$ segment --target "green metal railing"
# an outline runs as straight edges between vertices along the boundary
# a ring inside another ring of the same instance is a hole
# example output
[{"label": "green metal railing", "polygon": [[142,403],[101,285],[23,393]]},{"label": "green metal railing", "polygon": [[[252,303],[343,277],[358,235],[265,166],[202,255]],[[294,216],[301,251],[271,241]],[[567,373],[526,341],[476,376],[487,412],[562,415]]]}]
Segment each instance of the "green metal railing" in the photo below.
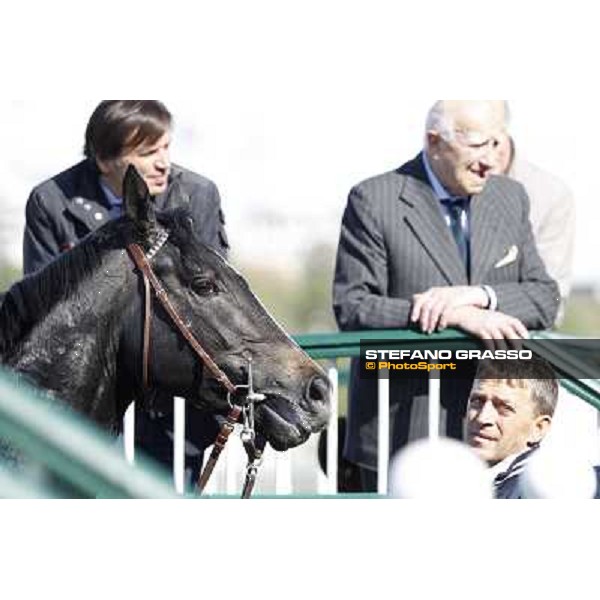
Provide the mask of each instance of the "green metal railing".
[{"label": "green metal railing", "polygon": [[[316,359],[333,359],[345,357],[356,357],[360,355],[360,346],[362,341],[363,347],[376,349],[382,341],[398,342],[416,348],[421,344],[429,346],[438,343],[443,344],[445,348],[477,349],[480,345],[479,341],[457,330],[450,329],[443,332],[429,335],[403,330],[386,330],[347,332],[324,334],[307,334],[295,336],[295,339],[309,355]],[[590,372],[590,378],[580,379],[582,365],[580,360],[554,345],[536,345],[536,341],[561,340],[565,337],[549,332],[532,332],[530,346],[552,365],[561,379],[561,385],[583,400],[600,410],[600,383]],[[527,347],[529,342],[525,341],[523,347]]]},{"label": "green metal railing", "polygon": [[0,372],[0,437],[11,445],[16,451],[20,464],[15,471],[4,466],[0,474],[0,496],[43,497],[57,496],[103,498],[176,498],[168,477],[152,464],[141,459],[134,468],[124,460],[122,450],[117,445],[115,440],[85,419],[43,393],[33,389],[22,380],[7,372]]}]

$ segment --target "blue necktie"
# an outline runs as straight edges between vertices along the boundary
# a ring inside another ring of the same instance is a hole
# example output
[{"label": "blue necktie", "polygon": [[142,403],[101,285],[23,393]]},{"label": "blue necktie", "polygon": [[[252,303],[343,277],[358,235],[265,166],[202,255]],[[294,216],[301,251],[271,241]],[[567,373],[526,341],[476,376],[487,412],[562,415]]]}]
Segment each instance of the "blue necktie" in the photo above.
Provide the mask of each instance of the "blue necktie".
[{"label": "blue necktie", "polygon": [[463,224],[462,214],[466,212],[468,204],[468,198],[460,197],[453,197],[442,200],[447,209],[450,220],[450,228],[459,250],[459,254],[468,272],[469,272],[469,245],[466,228]]}]

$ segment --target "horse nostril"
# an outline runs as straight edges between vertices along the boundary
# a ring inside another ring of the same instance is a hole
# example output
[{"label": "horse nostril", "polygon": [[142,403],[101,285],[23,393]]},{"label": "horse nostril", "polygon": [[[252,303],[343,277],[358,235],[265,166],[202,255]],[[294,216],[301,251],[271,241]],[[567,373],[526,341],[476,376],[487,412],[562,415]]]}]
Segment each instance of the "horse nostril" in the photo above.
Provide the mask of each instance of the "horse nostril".
[{"label": "horse nostril", "polygon": [[306,394],[306,399],[313,402],[327,403],[329,401],[330,391],[330,384],[325,378],[317,375],[311,379],[307,387]]}]

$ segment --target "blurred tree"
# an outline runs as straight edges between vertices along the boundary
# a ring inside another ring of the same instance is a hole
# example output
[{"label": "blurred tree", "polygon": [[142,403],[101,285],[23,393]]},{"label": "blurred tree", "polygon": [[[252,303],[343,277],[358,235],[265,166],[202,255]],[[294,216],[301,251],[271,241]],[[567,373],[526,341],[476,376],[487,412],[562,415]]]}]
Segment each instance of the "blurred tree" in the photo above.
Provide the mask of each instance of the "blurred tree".
[{"label": "blurred tree", "polygon": [[329,245],[318,243],[309,248],[299,268],[295,266],[293,271],[275,270],[267,265],[245,264],[242,259],[238,261],[240,270],[248,280],[252,288],[266,307],[281,324],[291,333],[303,333],[321,331],[335,331],[336,328],[331,308],[331,290],[335,249]]},{"label": "blurred tree", "polygon": [[337,330],[331,306],[331,296],[335,257],[335,248],[327,244],[319,243],[310,248],[304,260],[301,276],[297,282],[296,298],[293,306],[294,310],[294,331],[300,333],[305,333],[323,331],[332,331]]},{"label": "blurred tree", "polygon": [[594,337],[598,338],[600,335],[600,302],[591,289],[577,288],[573,290],[566,306],[565,317],[559,329],[561,333],[585,337]]},{"label": "blurred tree", "polygon": [[22,277],[22,273],[21,269],[9,264],[0,261],[0,292],[6,291],[14,282],[18,280]]}]

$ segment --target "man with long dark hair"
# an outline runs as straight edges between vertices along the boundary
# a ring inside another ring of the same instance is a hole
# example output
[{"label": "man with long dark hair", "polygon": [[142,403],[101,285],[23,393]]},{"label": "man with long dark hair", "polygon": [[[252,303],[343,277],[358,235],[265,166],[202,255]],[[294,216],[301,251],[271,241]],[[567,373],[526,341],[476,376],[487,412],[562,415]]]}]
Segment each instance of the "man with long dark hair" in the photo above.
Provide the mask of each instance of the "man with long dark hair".
[{"label": "man with long dark hair", "polygon": [[[183,202],[189,206],[196,233],[203,242],[221,254],[227,255],[228,245],[218,189],[213,182],[202,176],[173,164],[170,157],[172,116],[163,103],[155,100],[105,100],[98,105],[91,116],[85,132],[84,160],[35,187],[27,201],[23,254],[24,273],[31,273],[43,267],[59,255],[75,246],[81,239],[111,219],[121,215],[123,178],[128,166],[133,164],[145,180],[158,210],[172,208]],[[153,398],[151,414],[139,409],[136,414],[136,438],[138,446],[164,464],[172,464],[172,400]],[[195,480],[201,467],[202,449],[215,438],[217,430],[215,419],[189,408],[186,421],[186,468],[190,482]]]}]

